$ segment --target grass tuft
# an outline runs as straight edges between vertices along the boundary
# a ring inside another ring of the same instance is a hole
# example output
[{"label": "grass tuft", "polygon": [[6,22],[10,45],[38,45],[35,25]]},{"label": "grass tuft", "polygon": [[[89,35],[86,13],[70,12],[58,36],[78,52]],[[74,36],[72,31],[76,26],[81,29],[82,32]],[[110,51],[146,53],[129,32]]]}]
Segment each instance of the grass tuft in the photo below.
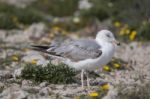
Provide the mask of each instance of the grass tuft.
[{"label": "grass tuft", "polygon": [[39,65],[35,65],[27,64],[22,71],[21,77],[25,79],[31,80],[37,82],[41,82],[46,81],[50,83],[57,84],[67,84],[75,82],[74,78],[75,74],[75,70],[71,68],[70,68],[66,65],[64,64],[54,65],[50,63],[47,66],[43,67]]}]

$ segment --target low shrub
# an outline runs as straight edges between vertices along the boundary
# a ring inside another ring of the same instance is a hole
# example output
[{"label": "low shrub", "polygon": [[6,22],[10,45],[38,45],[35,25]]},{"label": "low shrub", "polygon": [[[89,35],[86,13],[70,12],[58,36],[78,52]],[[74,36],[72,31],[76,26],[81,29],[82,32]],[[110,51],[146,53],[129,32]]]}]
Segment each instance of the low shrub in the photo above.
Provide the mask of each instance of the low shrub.
[{"label": "low shrub", "polygon": [[20,76],[24,79],[28,79],[36,82],[41,82],[46,81],[50,83],[57,84],[67,84],[75,82],[73,78],[74,78],[75,74],[75,73],[74,69],[70,68],[66,65],[62,64],[56,65],[52,65],[54,64],[49,63],[47,66],[43,67],[39,65],[40,66],[29,64],[27,64],[22,71],[22,75]]}]

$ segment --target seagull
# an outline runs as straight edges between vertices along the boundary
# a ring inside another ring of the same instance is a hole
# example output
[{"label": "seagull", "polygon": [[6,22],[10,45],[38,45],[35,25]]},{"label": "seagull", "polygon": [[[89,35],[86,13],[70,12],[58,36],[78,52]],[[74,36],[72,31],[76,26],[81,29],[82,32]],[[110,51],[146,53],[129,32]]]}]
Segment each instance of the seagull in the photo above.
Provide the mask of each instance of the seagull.
[{"label": "seagull", "polygon": [[102,30],[98,32],[95,39],[83,39],[75,40],[65,43],[65,42],[58,44],[52,44],[48,46],[38,45],[34,45],[32,46],[34,50],[41,51],[55,57],[60,58],[62,62],[69,66],[69,67],[74,68],[77,70],[81,70],[81,79],[82,89],[84,86],[84,74],[86,74],[87,80],[87,84],[88,88],[90,86],[88,73],[85,71],[93,71],[96,69],[101,67],[109,62],[113,56],[116,48],[117,47],[115,46],[120,44],[115,38],[112,32],[108,30]]}]

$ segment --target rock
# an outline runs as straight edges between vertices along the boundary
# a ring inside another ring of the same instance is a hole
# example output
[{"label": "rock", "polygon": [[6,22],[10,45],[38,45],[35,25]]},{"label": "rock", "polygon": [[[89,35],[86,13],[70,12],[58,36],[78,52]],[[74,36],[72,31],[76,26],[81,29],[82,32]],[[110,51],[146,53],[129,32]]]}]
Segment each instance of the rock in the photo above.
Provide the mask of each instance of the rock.
[{"label": "rock", "polygon": [[48,64],[49,63],[42,55],[41,56],[39,52],[35,51],[29,51],[25,54],[27,55],[23,57],[22,60],[23,61],[28,63],[32,63],[33,59],[34,60],[38,61],[35,63],[38,65],[43,65],[44,66]]},{"label": "rock", "polygon": [[43,67],[47,65],[49,62],[49,61],[45,59],[41,59],[37,61],[37,65],[42,65]]},{"label": "rock", "polygon": [[13,76],[16,80],[16,78],[21,76],[21,73],[23,69],[23,67],[16,69],[15,70],[13,74]]},{"label": "rock", "polygon": [[22,86],[22,88],[25,92],[26,91],[31,94],[35,94],[39,93],[40,89],[40,87],[36,86],[32,87],[31,85],[29,86]]},{"label": "rock", "polygon": [[22,87],[31,85],[32,83],[32,81],[28,80],[23,80],[21,86],[22,84]]},{"label": "rock", "polygon": [[33,24],[22,33],[30,36],[29,37],[37,38],[41,38],[43,34],[44,34],[46,29],[46,25],[42,23],[35,23],[37,24]]},{"label": "rock", "polygon": [[28,96],[27,99],[38,99],[38,96],[34,94],[32,94]]},{"label": "rock", "polygon": [[[32,94],[31,94],[26,98],[29,99],[41,99],[43,98],[38,98],[38,95]],[[50,99],[50,98],[49,97],[49,99]]]},{"label": "rock", "polygon": [[5,86],[3,82],[2,84],[0,81],[0,93],[4,92],[3,91]]},{"label": "rock", "polygon": [[39,94],[42,96],[50,96],[48,95],[52,94],[52,89],[49,87],[46,87],[42,88],[39,92]]},{"label": "rock", "polygon": [[0,79],[1,81],[12,78],[13,76],[10,71],[4,70],[0,70]]},{"label": "rock", "polygon": [[56,86],[56,89],[64,89],[65,87],[65,85],[60,85]]},{"label": "rock", "polygon": [[20,91],[14,92],[10,95],[10,99],[23,99],[27,97],[28,93],[22,90],[18,90]]},{"label": "rock", "polygon": [[29,36],[28,34],[23,33],[23,31],[21,30],[11,30],[13,31],[9,31],[8,35],[5,39],[4,41],[7,42],[12,43],[16,43],[29,42],[30,41]]},{"label": "rock", "polygon": [[8,31],[8,35],[4,40],[5,42],[14,43],[22,43],[27,42],[25,43],[30,42],[33,40],[30,38],[41,38],[44,33],[45,33],[46,27],[43,23],[35,23],[37,24],[32,24],[30,27],[25,30],[12,30]]},{"label": "rock", "polygon": [[51,91],[55,94],[58,94],[62,97],[60,98],[67,99],[73,98],[74,95],[79,95],[88,94],[86,93],[88,92],[84,91],[83,90],[79,85],[75,84],[72,84],[68,85],[55,85],[57,86],[53,85],[49,85],[49,87],[53,90]]},{"label": "rock", "polygon": [[2,97],[4,99],[21,99],[27,97],[28,93],[22,90],[18,84],[11,84],[11,86],[7,88],[0,94],[0,99]]},{"label": "rock", "polygon": [[43,82],[41,83],[40,83],[39,87],[42,87],[40,88],[45,87],[48,85],[48,82]]},{"label": "rock", "polygon": [[0,39],[0,40],[4,40],[6,37],[6,33],[8,33],[4,30],[0,30],[0,36],[1,34]]}]

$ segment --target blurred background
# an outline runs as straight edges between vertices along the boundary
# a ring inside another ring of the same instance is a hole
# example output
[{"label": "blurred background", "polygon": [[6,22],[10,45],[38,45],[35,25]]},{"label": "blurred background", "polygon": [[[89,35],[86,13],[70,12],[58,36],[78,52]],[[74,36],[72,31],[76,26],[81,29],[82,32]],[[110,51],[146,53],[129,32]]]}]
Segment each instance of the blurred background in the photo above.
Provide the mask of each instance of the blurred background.
[{"label": "blurred background", "polygon": [[[96,97],[100,99],[105,96],[103,99],[150,99],[150,42],[150,0],[0,0],[0,98],[3,99],[68,99],[96,99],[91,97]],[[110,63],[103,67],[98,73],[101,76],[96,78],[92,77],[91,78],[93,85],[96,83],[95,87],[93,87],[94,93],[90,94],[80,89],[79,79],[73,79],[78,74],[63,64],[59,64],[60,62],[51,60],[47,55],[31,50],[30,48],[32,44],[41,44],[45,45],[66,39],[95,38],[97,31],[104,29],[108,29],[114,33],[117,39],[122,43],[115,54],[115,56]],[[111,96],[117,98],[107,98]]]},{"label": "blurred background", "polygon": [[[117,36],[126,42],[135,40],[138,41],[145,41],[150,40],[150,34],[149,36],[150,28],[150,17],[149,19],[150,13],[150,8],[149,10],[150,1],[148,0],[104,0],[51,0],[0,0],[0,29],[8,30],[17,29],[22,30],[27,28],[34,24],[42,23],[43,24],[47,27],[48,32],[52,31],[50,32],[53,34],[49,34],[53,37],[58,33],[58,35],[64,34],[65,35],[69,35],[72,33],[75,35],[82,35],[86,36],[91,35],[95,35],[98,30],[105,29],[109,29],[113,31],[116,35]],[[46,31],[45,34],[47,33]]]}]

